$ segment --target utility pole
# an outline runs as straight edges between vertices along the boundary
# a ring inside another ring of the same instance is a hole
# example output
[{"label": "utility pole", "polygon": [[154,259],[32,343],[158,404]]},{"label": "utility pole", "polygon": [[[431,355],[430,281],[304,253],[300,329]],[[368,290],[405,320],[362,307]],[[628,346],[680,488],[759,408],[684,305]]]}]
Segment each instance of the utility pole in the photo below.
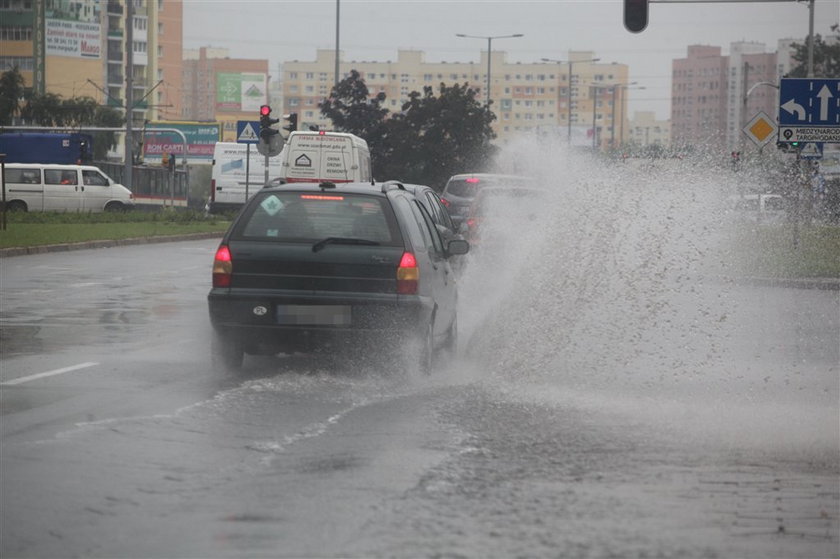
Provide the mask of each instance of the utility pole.
[{"label": "utility pole", "polygon": [[131,191],[133,184],[132,177],[133,155],[133,107],[134,103],[133,94],[133,31],[134,9],[134,0],[128,0],[126,3],[126,44],[125,48],[126,56],[126,76],[125,115],[126,123],[124,168],[123,185]]}]

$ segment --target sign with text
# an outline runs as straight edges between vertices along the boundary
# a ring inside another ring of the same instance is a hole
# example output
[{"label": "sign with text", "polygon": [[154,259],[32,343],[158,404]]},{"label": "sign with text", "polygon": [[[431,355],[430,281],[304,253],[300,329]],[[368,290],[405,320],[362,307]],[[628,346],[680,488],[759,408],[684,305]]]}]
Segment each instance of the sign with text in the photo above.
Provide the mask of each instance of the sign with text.
[{"label": "sign with text", "polygon": [[54,2],[46,7],[44,25],[44,40],[45,54],[59,56],[79,58],[101,58],[102,44],[100,0],[89,0],[85,2]]},{"label": "sign with text", "polygon": [[181,131],[187,138],[187,161],[212,162],[215,145],[221,139],[221,125],[216,122],[185,122],[181,121],[173,122],[160,121],[150,123],[145,127],[143,147],[144,160],[151,163],[160,162],[164,153],[178,156],[182,156],[184,147],[181,137],[174,132],[164,131],[155,132],[155,128],[174,128]]},{"label": "sign with text", "polygon": [[785,78],[780,81],[779,140],[786,142],[813,142],[840,143],[840,79]]}]

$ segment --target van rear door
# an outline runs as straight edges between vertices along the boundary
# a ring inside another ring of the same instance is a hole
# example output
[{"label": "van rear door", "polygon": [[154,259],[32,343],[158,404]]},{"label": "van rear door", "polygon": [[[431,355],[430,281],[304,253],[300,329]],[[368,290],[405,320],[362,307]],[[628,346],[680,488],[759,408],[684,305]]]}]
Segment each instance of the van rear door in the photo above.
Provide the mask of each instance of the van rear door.
[{"label": "van rear door", "polygon": [[287,182],[315,182],[328,181],[337,183],[354,181],[358,166],[358,159],[351,137],[313,133],[292,136],[288,145],[288,151],[285,155],[287,165],[286,178]]}]

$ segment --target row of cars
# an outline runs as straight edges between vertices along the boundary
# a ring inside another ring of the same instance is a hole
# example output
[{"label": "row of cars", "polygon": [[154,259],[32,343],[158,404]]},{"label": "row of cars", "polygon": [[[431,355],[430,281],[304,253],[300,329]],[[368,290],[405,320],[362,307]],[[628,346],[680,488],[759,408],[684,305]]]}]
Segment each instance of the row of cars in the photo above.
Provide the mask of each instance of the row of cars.
[{"label": "row of cars", "polygon": [[222,239],[215,256],[208,305],[213,331],[212,354],[217,367],[232,371],[242,366],[245,355],[324,351],[340,348],[368,348],[372,354],[392,349],[406,365],[429,373],[440,356],[455,351],[457,344],[457,258],[470,250],[469,237],[476,238],[468,223],[475,193],[491,185],[490,176],[454,177],[440,197],[431,187],[398,182],[294,183],[260,189],[246,204]]}]

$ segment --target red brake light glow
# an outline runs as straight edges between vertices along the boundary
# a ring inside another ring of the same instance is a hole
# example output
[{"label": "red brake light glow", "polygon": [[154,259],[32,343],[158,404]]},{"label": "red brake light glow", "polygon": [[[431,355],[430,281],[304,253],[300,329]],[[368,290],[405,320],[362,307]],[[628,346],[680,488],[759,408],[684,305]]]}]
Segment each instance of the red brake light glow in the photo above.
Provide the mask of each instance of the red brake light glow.
[{"label": "red brake light glow", "polygon": [[474,178],[469,178],[465,179],[466,184],[467,183],[474,184],[479,183],[479,180],[480,179],[472,177]]},{"label": "red brake light glow", "polygon": [[418,289],[419,270],[415,256],[409,252],[404,252],[401,258],[397,272],[397,294],[416,294]]},{"label": "red brake light glow", "polygon": [[312,200],[316,200],[339,201],[344,200],[343,196],[324,195],[312,194],[301,194],[300,197],[301,199]]},{"label": "red brake light glow", "polygon": [[441,197],[440,200],[443,205],[448,208],[451,207],[451,202],[445,198]]},{"label": "red brake light glow", "polygon": [[232,258],[229,248],[225,245],[221,245],[217,251],[214,260],[212,276],[213,287],[230,287],[231,283],[232,265]]}]

